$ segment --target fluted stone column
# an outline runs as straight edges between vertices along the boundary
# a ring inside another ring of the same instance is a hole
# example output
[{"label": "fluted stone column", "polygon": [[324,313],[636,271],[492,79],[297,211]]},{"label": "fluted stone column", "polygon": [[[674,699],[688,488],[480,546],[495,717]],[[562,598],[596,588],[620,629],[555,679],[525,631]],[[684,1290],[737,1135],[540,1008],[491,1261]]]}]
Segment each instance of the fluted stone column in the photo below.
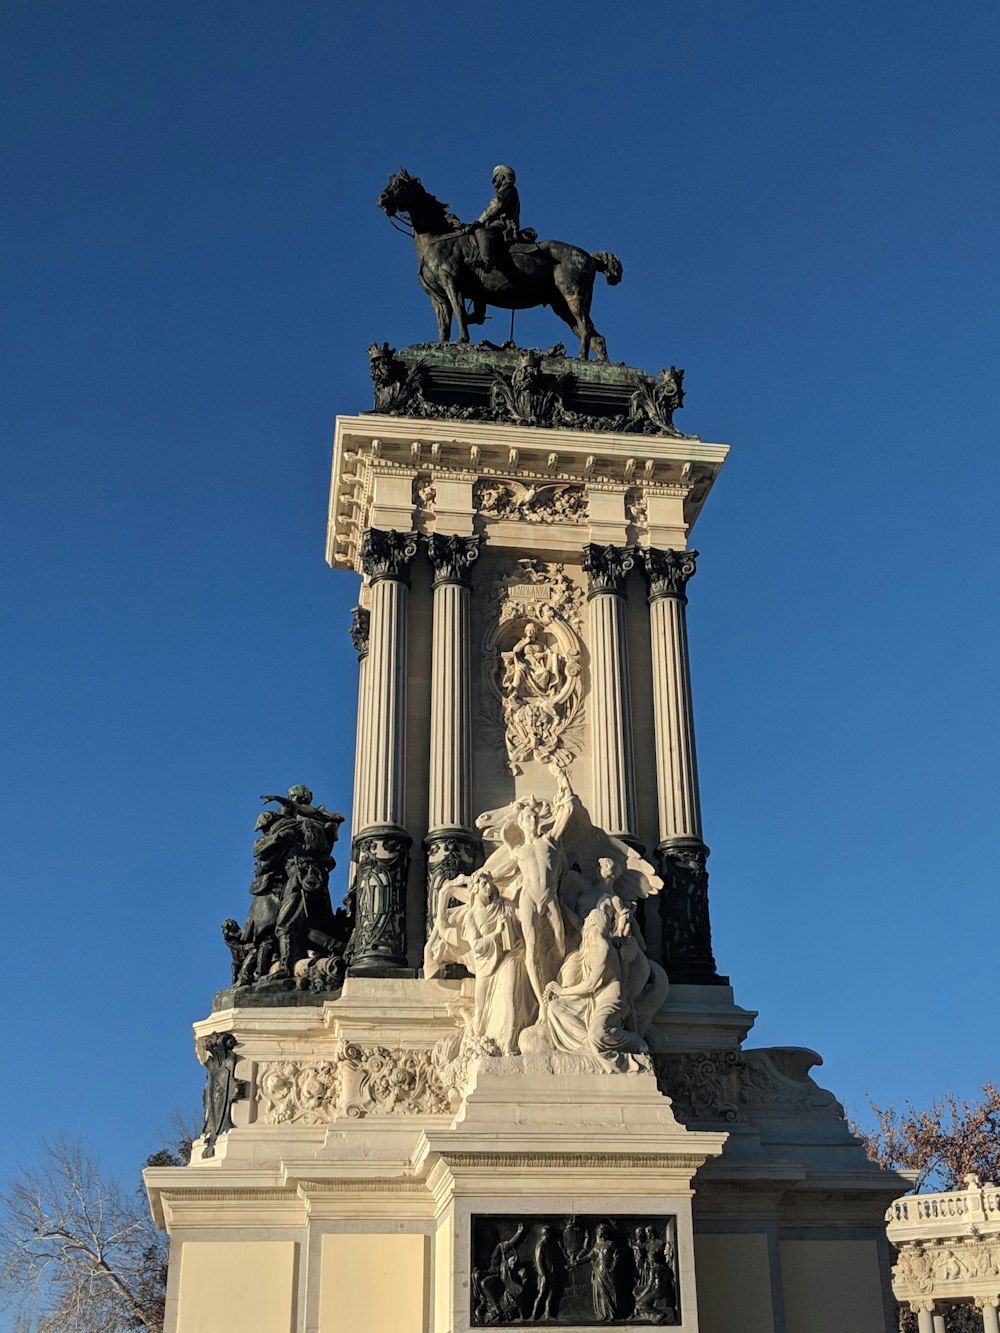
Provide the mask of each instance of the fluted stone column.
[{"label": "fluted stone column", "polygon": [[425,840],[427,897],[426,924],[428,936],[433,924],[441,885],[461,874],[469,874],[475,864],[480,841],[472,830],[471,791],[471,691],[469,646],[471,629],[471,567],[479,553],[479,537],[431,534],[426,547],[433,569],[433,624],[428,813],[428,833]]},{"label": "fluted stone column", "polygon": [[583,568],[588,576],[591,632],[592,722],[594,787],[592,816],[597,826],[639,847],[636,831],[636,810],[634,764],[624,588],[625,580],[634,563],[633,551],[612,545],[604,546],[591,543],[584,548]]},{"label": "fluted stone column", "polygon": [[363,722],[358,726],[368,749],[362,766],[357,795],[360,816],[352,850],[355,863],[355,925],[349,949],[349,970],[354,975],[390,975],[406,967],[405,898],[411,840],[403,825],[406,723],[406,624],[408,589],[407,569],[417,550],[417,534],[368,528],[363,535],[360,551],[361,566],[371,585],[368,656],[364,672]]},{"label": "fluted stone column", "polygon": [[686,624],[686,584],[695,572],[697,552],[670,549],[640,548],[648,584],[654,707],[654,729],[659,823],[658,851],[665,888],[661,898],[665,965],[672,983],[725,984],[725,978],[719,977],[712,951],[708,898],[707,848],[702,835]]}]

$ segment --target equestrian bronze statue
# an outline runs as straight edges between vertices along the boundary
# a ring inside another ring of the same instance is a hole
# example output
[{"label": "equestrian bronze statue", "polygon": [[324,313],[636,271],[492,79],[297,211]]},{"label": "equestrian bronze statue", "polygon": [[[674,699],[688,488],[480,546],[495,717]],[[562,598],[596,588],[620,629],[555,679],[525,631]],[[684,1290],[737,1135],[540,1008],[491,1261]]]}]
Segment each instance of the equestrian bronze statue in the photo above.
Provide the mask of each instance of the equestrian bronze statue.
[{"label": "equestrian bronze statue", "polygon": [[[512,310],[549,306],[580,338],[579,359],[587,360],[592,345],[597,361],[608,361],[606,343],[589,317],[596,273],[603,272],[610,286],[621,282],[622,264],[615,255],[605,252],[591,253],[562,241],[537,240],[534,231],[520,229],[519,203],[511,167],[498,166],[493,175],[495,195],[476,223],[465,224],[403,168],[392,174],[376,203],[391,218],[400,215],[410,223],[419,260],[418,279],[430,298],[437,321],[439,342],[450,341],[453,317],[458,324],[458,342],[469,342],[469,326],[485,322],[487,305]],[[472,313],[466,310],[465,301],[472,302]]]}]

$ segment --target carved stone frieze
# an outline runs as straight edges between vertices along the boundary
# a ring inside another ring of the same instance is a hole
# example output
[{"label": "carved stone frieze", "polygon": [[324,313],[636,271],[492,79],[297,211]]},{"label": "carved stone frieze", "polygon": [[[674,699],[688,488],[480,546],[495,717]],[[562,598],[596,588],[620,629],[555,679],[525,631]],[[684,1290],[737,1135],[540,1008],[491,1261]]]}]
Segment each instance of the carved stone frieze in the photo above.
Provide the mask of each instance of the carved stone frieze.
[{"label": "carved stone frieze", "polygon": [[673,1102],[675,1112],[684,1123],[741,1123],[752,1120],[791,1115],[797,1118],[835,1119],[846,1124],[843,1107],[833,1094],[816,1084],[807,1071],[820,1060],[814,1052],[798,1048],[770,1048],[764,1049],[658,1053],[653,1061],[659,1087]]},{"label": "carved stone frieze", "polygon": [[408,568],[418,549],[418,538],[415,532],[406,533],[369,527],[363,534],[359,553],[361,568],[364,575],[374,582],[380,579],[394,579],[408,583]]},{"label": "carved stone frieze", "polygon": [[583,716],[582,644],[580,638],[580,610],[583,600],[583,591],[566,577],[563,566],[525,560],[497,578],[485,601],[484,674],[484,715],[489,726],[504,738],[511,772],[518,773],[523,763],[532,759],[564,766],[571,760],[578,744]]},{"label": "carved stone frieze", "polygon": [[738,1107],[740,1073],[742,1063],[740,1053],[734,1050],[703,1052],[661,1053],[654,1057],[654,1067],[660,1089],[672,1099],[674,1112],[686,1125],[704,1121],[730,1123],[744,1122],[746,1118]]},{"label": "carved stone frieze", "polygon": [[601,593],[624,595],[625,581],[635,562],[635,556],[632,550],[612,545],[603,546],[593,543],[584,545],[582,567],[588,578],[589,598]]},{"label": "carved stone frieze", "polygon": [[352,610],[352,620],[350,634],[353,646],[360,660],[367,654],[369,647],[370,623],[370,610],[357,605]]},{"label": "carved stone frieze", "polygon": [[673,597],[686,600],[686,584],[696,571],[697,551],[689,550],[661,549],[643,547],[639,549],[648,585],[648,599],[650,603],[660,597]]},{"label": "carved stone frieze", "polygon": [[473,1327],[527,1323],[542,1327],[652,1324],[667,1326],[681,1323],[681,1298],[678,1269],[676,1217],[661,1215],[532,1215],[473,1215],[471,1228],[472,1320]]},{"label": "carved stone frieze", "polygon": [[261,1063],[258,1071],[257,1095],[262,1121],[268,1125],[288,1124],[323,1125],[341,1118],[394,1115],[447,1115],[453,1111],[454,1094],[443,1084],[431,1049],[403,1050],[344,1041],[329,1061],[287,1060]]},{"label": "carved stone frieze", "polygon": [[288,1124],[321,1125],[334,1120],[340,1096],[339,1061],[303,1062],[284,1060],[260,1063],[257,1073],[257,1098],[260,1116],[264,1123],[270,1125]]},{"label": "carved stone frieze", "polygon": [[[920,1296],[959,1299],[983,1298],[976,1288],[982,1282],[1000,1288],[1000,1240],[996,1237],[975,1236],[968,1238],[950,1238],[946,1240],[905,1242],[900,1246],[897,1262],[892,1271],[893,1290],[898,1301],[911,1300]],[[986,1303],[996,1299],[991,1291],[985,1298]]]},{"label": "carved stone frieze", "polygon": [[433,579],[434,586],[451,583],[471,587],[471,568],[479,555],[479,537],[433,533],[427,539],[427,551],[434,572]]},{"label": "carved stone frieze", "polygon": [[356,866],[354,887],[355,903],[355,924],[348,951],[349,970],[356,975],[376,974],[383,968],[400,968],[406,965],[405,942],[405,896],[411,840],[403,829],[388,825],[368,827],[354,839],[353,854]]},{"label": "carved stone frieze", "polygon": [[581,522],[586,519],[588,509],[584,486],[565,483],[546,485],[531,483],[526,484],[512,480],[502,481],[486,478],[477,483],[475,490],[475,501],[478,512],[486,519],[512,519],[532,523]]}]

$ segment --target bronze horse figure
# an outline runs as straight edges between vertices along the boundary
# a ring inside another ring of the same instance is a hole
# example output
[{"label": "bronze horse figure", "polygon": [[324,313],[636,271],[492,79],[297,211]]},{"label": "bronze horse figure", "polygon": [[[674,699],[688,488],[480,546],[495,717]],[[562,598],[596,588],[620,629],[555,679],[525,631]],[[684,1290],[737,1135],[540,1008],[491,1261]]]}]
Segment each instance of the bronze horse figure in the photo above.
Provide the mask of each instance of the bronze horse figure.
[{"label": "bronze horse figure", "polygon": [[[580,338],[579,359],[587,360],[592,345],[597,361],[608,361],[606,344],[589,316],[596,273],[603,272],[610,286],[621,282],[622,266],[617,256],[604,252],[591,253],[562,241],[542,241],[530,244],[513,244],[502,262],[487,271],[482,271],[476,237],[448,208],[424,188],[419,179],[402,169],[392,175],[375,202],[391,218],[402,213],[409,219],[419,260],[418,279],[430,298],[437,321],[439,342],[450,341],[453,316],[459,328],[458,342],[469,342],[469,324],[484,323],[486,305],[513,310],[549,306]],[[465,300],[473,303],[473,314],[466,313]]]}]

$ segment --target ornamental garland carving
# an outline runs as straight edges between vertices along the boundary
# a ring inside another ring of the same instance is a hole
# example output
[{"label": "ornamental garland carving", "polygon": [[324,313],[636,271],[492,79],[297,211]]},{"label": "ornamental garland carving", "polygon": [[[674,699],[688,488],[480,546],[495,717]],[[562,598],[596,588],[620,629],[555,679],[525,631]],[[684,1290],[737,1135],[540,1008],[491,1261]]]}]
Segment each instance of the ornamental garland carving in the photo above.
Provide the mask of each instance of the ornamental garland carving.
[{"label": "ornamental garland carving", "polygon": [[484,714],[489,727],[504,738],[510,771],[516,775],[529,760],[565,767],[574,756],[583,717],[584,689],[580,632],[583,591],[566,576],[563,565],[522,559],[511,571],[498,576],[486,600],[484,643]]},{"label": "ornamental garland carving", "polygon": [[565,521],[576,523],[585,520],[588,511],[584,485],[570,484],[536,485],[510,481],[500,482],[488,478],[478,482],[475,491],[475,501],[478,512],[486,519],[511,519],[533,523]]},{"label": "ornamental garland carving", "polygon": [[290,1060],[262,1063],[258,1073],[257,1094],[263,1122],[270,1125],[290,1124],[323,1125],[338,1119],[391,1115],[450,1115],[458,1095],[447,1084],[432,1049],[395,1050],[382,1046],[365,1046],[352,1042],[344,1042],[330,1061],[302,1061]]}]

